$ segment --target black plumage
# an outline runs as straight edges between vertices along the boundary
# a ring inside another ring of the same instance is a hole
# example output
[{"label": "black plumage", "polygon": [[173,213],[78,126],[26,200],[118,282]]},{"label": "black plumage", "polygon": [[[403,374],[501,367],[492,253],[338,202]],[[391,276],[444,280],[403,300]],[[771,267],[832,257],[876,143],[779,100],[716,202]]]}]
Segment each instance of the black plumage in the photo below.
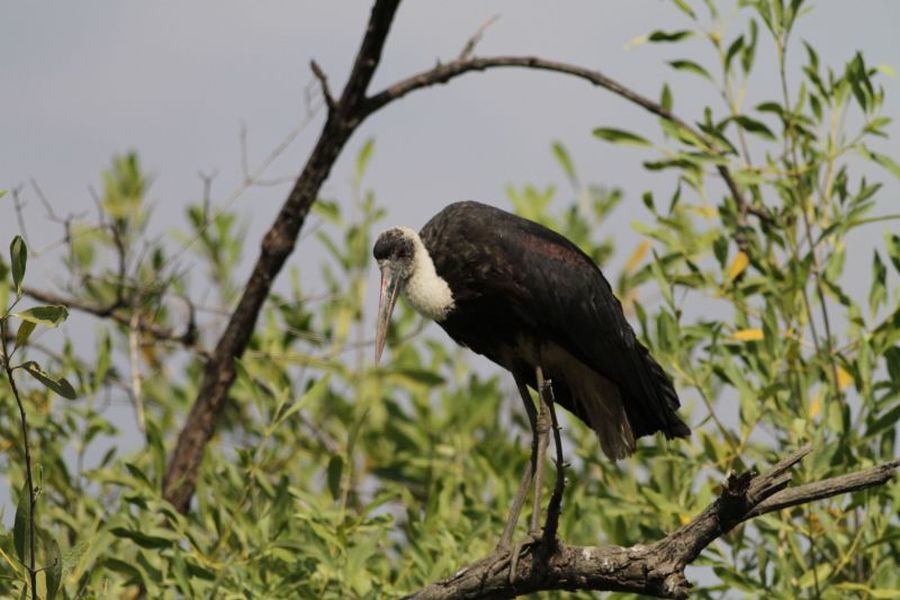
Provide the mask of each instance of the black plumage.
[{"label": "black plumage", "polygon": [[[453,307],[438,324],[457,342],[510,370],[518,379],[535,388],[535,367],[540,366],[552,381],[556,401],[598,431],[605,453],[616,459],[633,451],[633,439],[659,431],[668,438],[689,436],[690,430],[676,413],[680,401],[669,377],[636,337],[608,283],[597,265],[571,241],[546,227],[491,206],[469,201],[451,204],[433,217],[421,230],[420,237],[431,258],[438,276],[448,283],[453,296]],[[624,433],[621,442],[608,440],[610,428],[625,425],[605,422],[623,411],[633,438]]]}]

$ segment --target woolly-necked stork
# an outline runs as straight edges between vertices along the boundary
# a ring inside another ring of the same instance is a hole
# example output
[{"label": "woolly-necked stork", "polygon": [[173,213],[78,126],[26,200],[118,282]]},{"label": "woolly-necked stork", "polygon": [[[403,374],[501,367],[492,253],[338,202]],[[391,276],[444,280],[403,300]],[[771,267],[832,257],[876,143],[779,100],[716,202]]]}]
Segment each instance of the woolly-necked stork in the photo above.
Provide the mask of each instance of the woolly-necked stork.
[{"label": "woolly-necked stork", "polygon": [[[451,204],[434,216],[418,233],[403,226],[386,230],[377,240],[373,252],[381,271],[381,290],[376,339],[376,363],[381,357],[394,304],[401,293],[420,314],[437,322],[457,342],[488,358],[513,373],[533,429],[532,459],[500,543],[508,545],[533,473],[540,479],[543,449],[547,446],[546,425],[539,433],[536,411],[526,386],[538,389],[537,381],[544,376],[551,381],[554,399],[596,431],[603,452],[613,460],[632,454],[638,437],[661,432],[668,438],[687,437],[691,431],[676,413],[680,401],[669,377],[635,336],[612,289],[596,264],[572,242],[546,227],[491,206],[470,201]],[[537,531],[540,481],[536,481],[532,535]]]}]

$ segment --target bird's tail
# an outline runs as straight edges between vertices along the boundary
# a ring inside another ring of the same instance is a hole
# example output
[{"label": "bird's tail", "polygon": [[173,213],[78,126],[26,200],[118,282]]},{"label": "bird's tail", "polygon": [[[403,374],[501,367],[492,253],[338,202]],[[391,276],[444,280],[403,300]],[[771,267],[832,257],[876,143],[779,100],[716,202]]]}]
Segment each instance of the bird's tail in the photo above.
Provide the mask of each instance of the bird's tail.
[{"label": "bird's tail", "polygon": [[651,434],[660,431],[669,439],[690,437],[690,429],[677,413],[680,402],[671,378],[650,354],[646,347],[639,344],[640,352],[635,355],[635,360],[641,364],[636,365],[642,385],[645,402],[626,402],[626,409],[635,437]]}]

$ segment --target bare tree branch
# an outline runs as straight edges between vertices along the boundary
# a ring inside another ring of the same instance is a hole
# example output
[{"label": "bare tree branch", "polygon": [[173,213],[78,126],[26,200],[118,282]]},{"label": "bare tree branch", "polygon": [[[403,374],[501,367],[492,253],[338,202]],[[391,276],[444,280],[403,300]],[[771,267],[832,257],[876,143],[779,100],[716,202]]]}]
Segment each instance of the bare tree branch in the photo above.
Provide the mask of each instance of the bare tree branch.
[{"label": "bare tree branch", "polygon": [[[466,73],[504,67],[513,67],[544,70],[578,77],[609,91],[680,127],[709,146],[712,151],[719,153],[725,152],[716,142],[658,103],[636,92],[598,71],[567,63],[549,60],[533,56],[509,56],[468,58],[464,52],[458,59],[446,64],[441,64],[400,81],[386,88],[369,99],[367,108],[369,112],[373,112],[415,90],[446,83],[456,77]],[[743,228],[747,226],[746,217],[750,214],[769,224],[775,220],[765,208],[753,206],[740,190],[726,165],[718,165],[717,170],[725,182],[738,207],[738,227]],[[743,245],[743,241],[739,238],[738,243]]]},{"label": "bare tree branch", "polygon": [[501,552],[459,569],[452,577],[432,584],[406,597],[411,600],[435,600],[497,598],[510,598],[539,591],[560,590],[624,591],[666,598],[687,598],[691,587],[684,574],[684,569],[712,542],[742,522],[759,515],[813,501],[884,484],[892,478],[900,460],[849,474],[787,489],[790,477],[787,471],[811,451],[807,446],[793,453],[761,475],[747,474],[729,477],[720,496],[688,524],[656,542],[628,547],[608,546],[574,546],[557,542],[548,557],[542,559],[542,549],[531,545],[529,555],[519,559],[511,578],[506,568],[510,559]]},{"label": "bare tree branch", "polygon": [[214,433],[217,417],[221,412],[236,374],[234,360],[244,354],[262,306],[269,294],[274,279],[293,250],[301,227],[322,185],[344,145],[367,114],[363,107],[366,91],[379,61],[388,32],[400,0],[377,0],[373,6],[367,28],[347,83],[334,109],[328,113],[323,129],[309,158],[271,227],[264,237],[260,254],[237,306],[228,324],[206,366],[198,394],[172,454],[163,483],[164,496],[181,512],[187,512],[194,491],[204,449]]},{"label": "bare tree branch", "polygon": [[[61,305],[102,318],[109,319],[126,327],[132,327],[132,317],[126,312],[127,306],[124,301],[117,301],[105,306],[93,304],[44,290],[23,286],[23,294],[45,304]],[[139,320],[138,329],[141,333],[146,334],[158,341],[176,343],[202,356],[209,356],[209,351],[205,349],[197,339],[197,330],[195,321],[193,305],[188,301],[189,321],[184,333],[180,333]]]}]

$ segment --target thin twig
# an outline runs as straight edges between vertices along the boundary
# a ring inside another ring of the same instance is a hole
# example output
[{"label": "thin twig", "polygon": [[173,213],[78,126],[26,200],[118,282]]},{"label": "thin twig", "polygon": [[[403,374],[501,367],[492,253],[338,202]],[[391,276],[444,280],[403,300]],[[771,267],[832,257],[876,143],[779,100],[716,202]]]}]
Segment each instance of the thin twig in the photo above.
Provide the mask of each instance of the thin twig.
[{"label": "thin twig", "polygon": [[210,216],[211,194],[213,180],[215,179],[218,174],[217,170],[212,171],[214,172],[208,174],[202,171],[198,171],[198,175],[202,182],[203,187],[202,198],[202,217],[201,222],[203,227],[205,228],[209,221]]},{"label": "thin twig", "polygon": [[129,324],[129,358],[131,378],[131,396],[135,410],[137,423],[140,430],[143,434],[146,434],[146,428],[143,399],[142,390],[142,379],[140,371],[139,346],[140,326],[140,312],[134,309]]},{"label": "thin twig", "polygon": [[310,60],[310,67],[313,73],[313,74],[320,84],[322,94],[329,112],[333,112],[336,106],[336,102],[331,92],[326,74],[315,60]]},{"label": "thin twig", "polygon": [[21,234],[26,243],[30,246],[29,237],[27,233],[23,211],[26,204],[21,198],[22,185],[17,185],[11,189],[11,195],[14,209]]},{"label": "thin twig", "polygon": [[13,368],[10,362],[10,355],[7,349],[8,325],[6,315],[0,319],[0,351],[2,355],[3,366],[19,411],[21,430],[23,442],[29,510],[28,517],[28,554],[26,567],[29,575],[32,596],[33,600],[38,600],[35,548],[36,539],[35,530],[35,518],[36,498],[33,477],[32,460],[29,437],[29,430],[26,412],[13,374]]},{"label": "thin twig", "polygon": [[248,135],[246,123],[242,122],[240,127],[239,136],[240,156],[241,170],[242,178],[245,184],[250,184],[249,163],[248,152]]},{"label": "thin twig", "polygon": [[[23,286],[23,294],[45,304],[61,305],[102,318],[109,319],[126,327],[131,327],[131,316],[122,312],[127,307],[123,304],[115,303],[103,306],[90,303],[44,290]],[[138,326],[140,331],[159,341],[176,343],[193,352],[205,357],[209,355],[209,351],[196,339],[196,325],[193,321],[193,306],[188,302],[189,312],[191,316],[186,330],[179,334],[167,328],[164,328],[141,321]]]},{"label": "thin twig", "polygon": [[457,58],[457,60],[464,60],[470,57],[478,44],[482,39],[486,30],[500,19],[500,14],[495,14],[481,24],[474,34],[467,40],[463,48]]}]

